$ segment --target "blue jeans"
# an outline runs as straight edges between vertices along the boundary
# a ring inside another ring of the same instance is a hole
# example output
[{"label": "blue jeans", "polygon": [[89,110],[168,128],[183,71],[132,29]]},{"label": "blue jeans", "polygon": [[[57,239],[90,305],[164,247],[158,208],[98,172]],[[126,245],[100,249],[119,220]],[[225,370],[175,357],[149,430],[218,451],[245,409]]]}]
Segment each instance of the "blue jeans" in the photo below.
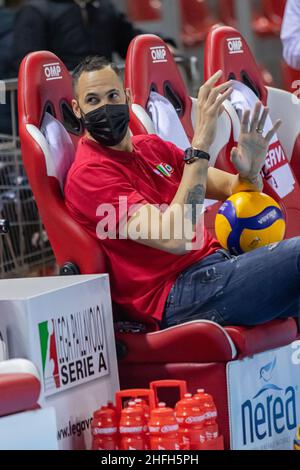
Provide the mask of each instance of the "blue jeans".
[{"label": "blue jeans", "polygon": [[224,250],[220,250],[214,254],[191,266],[180,275],[171,289],[165,307],[161,328],[166,328],[190,321],[201,319],[213,321],[222,325],[240,325],[251,326],[264,323],[276,318],[298,317],[300,310],[300,236],[283,242],[265,247],[234,257]]}]

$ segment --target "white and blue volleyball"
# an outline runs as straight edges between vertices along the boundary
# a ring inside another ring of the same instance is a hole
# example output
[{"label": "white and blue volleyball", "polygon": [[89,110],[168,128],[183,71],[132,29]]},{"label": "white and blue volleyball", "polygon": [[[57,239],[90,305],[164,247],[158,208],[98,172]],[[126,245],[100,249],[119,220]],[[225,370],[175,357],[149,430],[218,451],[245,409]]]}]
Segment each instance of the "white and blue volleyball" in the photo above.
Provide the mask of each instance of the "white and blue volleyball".
[{"label": "white and blue volleyball", "polygon": [[222,247],[228,250],[233,254],[237,255],[283,240],[285,235],[286,225],[283,213],[276,201],[266,194],[257,192],[240,192],[232,196],[223,203],[216,217],[215,226],[215,230],[217,238]]}]

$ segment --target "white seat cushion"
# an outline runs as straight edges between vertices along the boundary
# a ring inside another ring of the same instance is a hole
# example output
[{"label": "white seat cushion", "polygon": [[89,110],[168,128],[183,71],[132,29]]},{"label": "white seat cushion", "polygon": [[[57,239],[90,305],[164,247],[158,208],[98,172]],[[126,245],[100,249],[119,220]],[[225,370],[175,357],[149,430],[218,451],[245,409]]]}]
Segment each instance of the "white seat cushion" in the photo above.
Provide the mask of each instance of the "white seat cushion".
[{"label": "white seat cushion", "polygon": [[156,134],[164,141],[170,141],[178,147],[184,150],[191,146],[184,129],[175,109],[168,99],[155,92],[151,92],[147,105],[147,110],[150,116],[154,126]]},{"label": "white seat cushion", "polygon": [[48,176],[55,176],[59,181],[61,189],[63,190],[65,179],[70,167],[74,160],[75,156],[75,150],[71,139],[68,133],[62,124],[49,113],[45,113],[41,127],[41,131],[47,142],[49,148],[49,152],[45,152],[45,156]]}]

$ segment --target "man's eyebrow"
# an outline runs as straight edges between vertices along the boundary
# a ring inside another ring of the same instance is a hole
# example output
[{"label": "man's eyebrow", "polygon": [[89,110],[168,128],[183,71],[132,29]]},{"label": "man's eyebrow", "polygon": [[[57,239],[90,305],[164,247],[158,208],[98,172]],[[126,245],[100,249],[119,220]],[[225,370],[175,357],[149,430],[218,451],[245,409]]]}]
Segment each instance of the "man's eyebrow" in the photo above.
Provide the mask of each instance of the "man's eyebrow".
[{"label": "man's eyebrow", "polygon": [[105,93],[106,96],[114,92],[118,92],[119,94],[119,90],[117,89],[112,89],[108,91]]},{"label": "man's eyebrow", "polygon": [[[85,99],[89,98],[90,97],[95,97],[99,98],[101,96],[96,92],[89,92],[85,95]],[[108,90],[110,91],[105,92],[105,96],[107,96],[112,93],[114,92],[118,92],[119,94],[119,90],[115,88],[113,89]]]},{"label": "man's eyebrow", "polygon": [[85,99],[89,97],[97,97],[97,98],[99,97],[98,93],[94,92],[90,92],[85,95]]}]

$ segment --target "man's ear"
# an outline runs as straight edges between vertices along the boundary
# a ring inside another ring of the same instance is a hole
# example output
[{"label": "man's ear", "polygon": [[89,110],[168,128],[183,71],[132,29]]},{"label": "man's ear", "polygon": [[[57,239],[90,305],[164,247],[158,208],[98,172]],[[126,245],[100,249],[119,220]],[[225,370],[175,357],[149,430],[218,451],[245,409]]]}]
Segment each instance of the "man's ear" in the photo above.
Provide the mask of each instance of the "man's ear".
[{"label": "man's ear", "polygon": [[131,108],[132,102],[132,96],[131,91],[128,87],[127,89],[126,87],[125,92],[127,100],[127,102],[130,108]]},{"label": "man's ear", "polygon": [[82,118],[81,111],[78,101],[75,99],[73,99],[72,102],[72,108],[75,115],[78,119],[81,119]]}]

